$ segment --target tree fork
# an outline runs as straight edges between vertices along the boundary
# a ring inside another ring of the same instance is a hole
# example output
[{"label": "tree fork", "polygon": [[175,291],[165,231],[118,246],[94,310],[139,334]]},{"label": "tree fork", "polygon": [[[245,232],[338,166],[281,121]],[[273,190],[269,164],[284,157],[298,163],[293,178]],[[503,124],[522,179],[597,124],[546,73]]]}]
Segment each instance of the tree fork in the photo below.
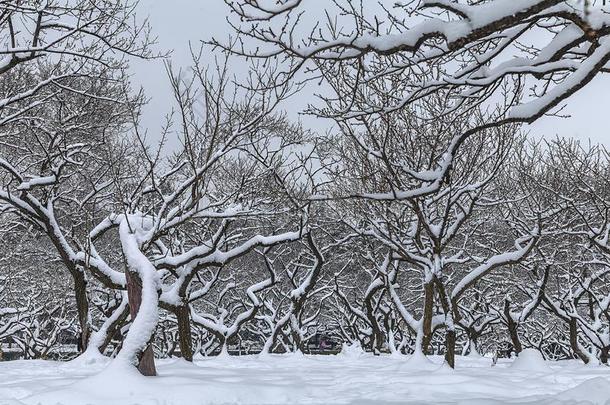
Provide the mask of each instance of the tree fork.
[{"label": "tree fork", "polygon": [[117,319],[109,326],[107,331],[106,336],[102,344],[98,349],[103,354],[105,350],[112,340],[112,339],[116,333],[125,322],[130,311],[129,305],[127,305]]},{"label": "tree fork", "polygon": [[521,353],[522,349],[522,345],[518,333],[518,325],[513,319],[510,313],[510,301],[505,299],[504,308],[504,314],[507,321],[507,326],[510,338],[513,345],[514,350],[517,356]]},{"label": "tree fork", "polygon": [[[445,350],[445,361],[451,368],[455,368],[455,351],[456,341],[455,320],[458,320],[459,313],[457,309],[457,305],[448,298],[445,287],[438,277],[434,277],[433,279],[439,294],[439,298],[445,314],[446,323]],[[448,323],[447,320],[451,320]]]}]

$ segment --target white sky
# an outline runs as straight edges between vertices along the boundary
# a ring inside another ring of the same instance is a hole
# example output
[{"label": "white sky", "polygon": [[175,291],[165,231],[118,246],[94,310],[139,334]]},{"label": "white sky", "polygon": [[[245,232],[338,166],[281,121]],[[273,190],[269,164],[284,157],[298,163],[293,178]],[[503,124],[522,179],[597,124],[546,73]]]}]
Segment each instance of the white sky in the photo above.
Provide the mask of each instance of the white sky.
[{"label": "white sky", "polygon": [[[200,40],[213,38],[226,38],[231,31],[226,22],[228,10],[223,0],[140,0],[139,15],[148,16],[154,32],[158,37],[158,49],[163,50],[173,50],[171,60],[174,67],[188,67],[190,63],[189,40],[197,47]],[[556,135],[573,137],[583,140],[589,139],[610,146],[610,105],[607,95],[610,91],[610,76],[597,78],[584,89],[572,97],[563,113],[570,114],[571,118],[563,119],[547,116],[528,128],[534,136],[554,137]],[[171,108],[172,103],[170,91],[162,61],[135,61],[132,66],[134,85],[143,87],[151,100],[144,113],[143,122],[148,129],[151,139],[155,139],[164,118]],[[312,100],[310,94],[293,100],[289,105],[295,117],[308,101]]]}]

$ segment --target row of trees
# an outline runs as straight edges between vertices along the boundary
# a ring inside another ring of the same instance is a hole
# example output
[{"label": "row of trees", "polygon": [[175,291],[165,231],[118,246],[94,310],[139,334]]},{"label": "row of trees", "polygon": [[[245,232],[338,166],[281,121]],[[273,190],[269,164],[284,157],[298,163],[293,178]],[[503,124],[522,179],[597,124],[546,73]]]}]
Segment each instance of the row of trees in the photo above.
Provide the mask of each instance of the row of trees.
[{"label": "row of trees", "polygon": [[[112,352],[118,362],[136,365],[144,375],[155,375],[154,352],[172,354],[177,350],[190,361],[196,352],[223,350],[237,340],[259,343],[263,352],[304,350],[307,342],[321,330],[371,350],[423,354],[441,351],[452,368],[458,346],[464,353],[485,350],[503,334],[517,354],[525,346],[541,347],[549,356],[578,356],[585,362],[608,359],[610,292],[605,285],[610,245],[607,151],[597,146],[584,147],[567,140],[533,145],[520,134],[519,124],[530,122],[549,112],[604,70],[608,57],[605,15],[585,5],[579,9],[564,1],[518,2],[508,5],[497,0],[470,5],[440,1],[384,8],[385,25],[350,2],[334,2],[337,16],[300,39],[302,1],[226,1],[238,18],[233,26],[238,38],[227,43],[216,40],[202,47],[188,73],[167,68],[175,105],[155,145],[146,137],[138,120],[143,97],[130,90],[125,72],[127,56],[152,57],[146,24],[134,24],[133,7],[122,2],[49,2],[35,6],[12,1],[0,6],[6,58],[0,110],[0,150],[2,221],[7,248],[1,275],[0,336],[12,336],[33,357],[45,355],[61,330],[76,330],[86,357]],[[289,98],[313,81],[322,81],[331,95],[308,109],[311,117],[333,118],[335,125],[330,134],[314,134],[280,113]],[[232,61],[245,58],[253,64],[246,78],[234,79],[229,68]],[[553,39],[544,47],[526,46],[522,38],[541,30]],[[215,49],[225,60],[208,66],[203,58]],[[166,141],[178,138],[181,146],[168,153]]]}]

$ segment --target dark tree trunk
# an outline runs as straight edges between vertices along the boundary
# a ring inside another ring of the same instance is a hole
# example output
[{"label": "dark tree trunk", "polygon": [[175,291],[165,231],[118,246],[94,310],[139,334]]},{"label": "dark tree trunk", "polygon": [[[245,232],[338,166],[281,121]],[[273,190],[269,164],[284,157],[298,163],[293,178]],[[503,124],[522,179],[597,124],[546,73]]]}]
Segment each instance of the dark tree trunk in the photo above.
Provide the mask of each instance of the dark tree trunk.
[{"label": "dark tree trunk", "polygon": [[89,309],[87,295],[87,283],[84,274],[77,269],[71,270],[74,282],[75,297],[79,324],[81,330],[79,338],[79,343],[78,347],[80,352],[83,352],[87,349],[91,331],[89,324]]},{"label": "dark tree trunk", "polygon": [[584,354],[581,350],[578,344],[578,337],[577,318],[570,318],[569,325],[570,344],[573,351],[586,365],[589,361],[589,357]]},{"label": "dark tree trunk", "polygon": [[375,309],[372,301],[374,297],[375,292],[381,288],[377,288],[372,290],[370,294],[365,298],[366,315],[373,331],[372,338],[370,343],[371,347],[370,347],[374,355],[380,355],[385,340],[385,336],[382,331],[375,315]]},{"label": "dark tree trunk", "polygon": [[[126,272],[127,289],[131,320],[135,319],[139,310],[142,300],[142,285],[138,275],[130,271]],[[142,375],[149,376],[156,376],[156,369],[154,359],[154,353],[151,344],[155,334],[153,333],[147,346],[138,356],[138,369]]]},{"label": "dark tree trunk", "polygon": [[78,346],[80,352],[84,352],[87,348],[91,332],[89,321],[89,305],[87,295],[87,283],[83,269],[78,266],[72,259],[63,242],[55,233],[55,224],[47,220],[45,224],[45,230],[51,241],[56,248],[61,258],[62,262],[66,267],[73,279],[78,320],[80,328],[79,342]]},{"label": "dark tree trunk", "polygon": [[429,347],[432,337],[433,332],[432,329],[433,302],[434,294],[434,286],[432,280],[424,285],[424,293],[425,297],[423,317],[423,331],[422,350],[424,354],[429,354]]},{"label": "dark tree trunk", "polygon": [[478,340],[479,337],[475,330],[469,330],[467,331],[469,342],[469,354],[472,354],[473,349],[474,351],[475,349],[477,353],[479,353]]},{"label": "dark tree trunk", "polygon": [[455,353],[456,339],[455,322],[459,320],[459,313],[457,310],[457,305],[451,301],[446,292],[445,286],[438,277],[434,277],[433,281],[438,291],[441,304],[445,313],[446,324],[445,347],[445,360],[451,368],[455,368]]},{"label": "dark tree trunk", "polygon": [[507,300],[505,300],[504,311],[505,317],[507,321],[508,332],[511,339],[514,350],[517,356],[521,353],[522,349],[522,345],[519,338],[518,333],[518,325],[512,318],[510,314],[510,302]]},{"label": "dark tree trunk", "polygon": [[146,348],[142,353],[139,360],[138,369],[142,375],[147,376],[156,376],[156,370],[154,358],[154,354],[153,349],[151,344],[148,344]]},{"label": "dark tree trunk", "polygon": [[455,329],[448,329],[446,333],[446,339],[445,346],[446,344],[445,353],[445,360],[451,368],[455,368],[455,356],[456,338],[456,334]]},{"label": "dark tree trunk", "polygon": [[193,361],[193,355],[192,338],[189,305],[185,304],[178,307],[175,312],[177,318],[179,339],[181,355],[185,360],[189,361]]},{"label": "dark tree trunk", "polygon": [[301,339],[300,335],[295,330],[291,330],[291,334],[293,342],[293,351],[300,351],[301,353],[305,353],[305,350],[304,343]]}]

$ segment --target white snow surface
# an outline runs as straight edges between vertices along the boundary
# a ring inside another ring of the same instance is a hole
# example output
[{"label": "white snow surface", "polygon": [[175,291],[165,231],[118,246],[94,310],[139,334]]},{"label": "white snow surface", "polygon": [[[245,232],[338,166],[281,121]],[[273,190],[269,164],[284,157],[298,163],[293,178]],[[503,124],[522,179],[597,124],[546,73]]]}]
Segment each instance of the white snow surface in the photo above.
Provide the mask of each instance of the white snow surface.
[{"label": "white snow surface", "polygon": [[500,360],[494,367],[490,358],[457,357],[457,370],[448,369],[440,357],[433,357],[428,361],[393,355],[374,356],[365,352],[359,356],[281,355],[200,358],[194,364],[178,359],[158,360],[158,377],[142,377],[125,362],[111,362],[107,360],[92,362],[75,361],[67,363],[38,360],[0,362],[0,405],[70,405],[75,404],[154,405],[254,404],[387,404],[490,405],[513,404],[571,405],[610,404],[610,368],[603,366],[585,366],[577,360],[547,362],[540,368],[540,360],[534,353],[527,353],[519,362],[522,366],[511,367],[512,360]]},{"label": "white snow surface", "polygon": [[518,358],[515,359],[511,365],[511,370],[521,370],[533,372],[548,372],[551,370],[548,364],[544,360],[540,352],[535,349],[529,348],[523,350],[520,354]]}]

